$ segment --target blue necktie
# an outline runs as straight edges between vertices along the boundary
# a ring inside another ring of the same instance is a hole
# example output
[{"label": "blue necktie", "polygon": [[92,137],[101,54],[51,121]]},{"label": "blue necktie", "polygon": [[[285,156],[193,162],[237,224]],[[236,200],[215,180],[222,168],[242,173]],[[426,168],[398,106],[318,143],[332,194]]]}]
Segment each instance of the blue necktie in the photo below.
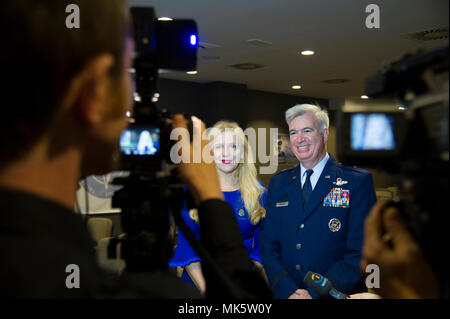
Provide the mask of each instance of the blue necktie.
[{"label": "blue necktie", "polygon": [[311,169],[307,170],[306,169],[306,174],[307,174],[305,183],[304,184],[302,190],[303,201],[303,205],[304,207],[312,191],[312,187],[311,183],[310,178],[313,173],[313,170]]}]

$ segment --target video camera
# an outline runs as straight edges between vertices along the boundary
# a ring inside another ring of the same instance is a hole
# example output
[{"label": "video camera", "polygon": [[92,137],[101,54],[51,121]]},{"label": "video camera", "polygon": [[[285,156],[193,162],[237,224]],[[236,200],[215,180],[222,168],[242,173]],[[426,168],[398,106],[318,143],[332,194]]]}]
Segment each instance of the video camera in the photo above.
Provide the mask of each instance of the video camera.
[{"label": "video camera", "polygon": [[170,162],[170,132],[172,128],[172,115],[166,110],[159,110],[156,103],[160,97],[157,88],[158,70],[164,69],[168,70],[187,71],[195,70],[197,62],[198,33],[196,24],[194,20],[182,19],[165,20],[161,21],[156,19],[153,8],[143,7],[131,7],[131,12],[133,23],[134,40],[136,50],[132,72],[135,84],[134,101],[134,110],[130,117],[129,126],[121,135],[120,143],[122,156],[120,164],[120,169],[146,174],[159,169],[162,161]]},{"label": "video camera", "polygon": [[172,115],[165,110],[159,110],[156,105],[159,95],[157,91],[158,69],[183,70],[196,70],[198,38],[196,22],[192,20],[178,19],[167,21],[156,20],[153,8],[145,7],[134,7],[130,9],[133,22],[133,32],[136,51],[132,71],[135,86],[133,114],[129,114],[129,126],[123,132],[120,139],[121,155],[119,170],[129,172],[128,176],[114,179],[114,184],[124,186],[113,194],[112,205],[121,209],[122,228],[127,235],[114,243],[122,242],[122,254],[127,264],[127,270],[165,270],[171,257],[174,244],[174,236],[170,231],[172,224],[170,217],[172,212],[181,210],[184,201],[187,197],[183,184],[172,171],[165,169],[170,163],[170,133],[172,129]]},{"label": "video camera", "polygon": [[442,258],[443,252],[438,248],[443,239],[448,223],[445,217],[446,205],[449,192],[449,145],[448,136],[449,86],[448,77],[449,57],[448,46],[430,51],[408,55],[366,79],[366,94],[371,98],[396,98],[401,112],[387,112],[368,111],[362,112],[341,112],[337,114],[337,144],[339,160],[346,164],[378,169],[396,176],[400,187],[399,202],[392,202],[387,204],[398,207],[406,219],[412,233],[435,271],[442,281],[443,294],[448,295],[448,267]]},{"label": "video camera", "polygon": [[358,112],[341,112],[337,114],[337,150],[339,159],[346,164],[380,169],[390,173],[409,172],[420,171],[424,169],[433,171],[442,169],[441,163],[447,165],[448,159],[448,47],[428,52],[421,52],[415,55],[408,55],[366,79],[366,94],[371,98],[396,98],[398,110],[387,112],[372,111]]}]

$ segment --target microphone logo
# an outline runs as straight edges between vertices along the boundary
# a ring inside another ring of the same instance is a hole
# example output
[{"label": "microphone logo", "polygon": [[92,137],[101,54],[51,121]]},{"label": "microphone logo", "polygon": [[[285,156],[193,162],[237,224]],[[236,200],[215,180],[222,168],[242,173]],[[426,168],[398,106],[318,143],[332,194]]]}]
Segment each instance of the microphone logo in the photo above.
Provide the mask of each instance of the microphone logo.
[{"label": "microphone logo", "polygon": [[328,279],[316,273],[312,273],[311,278],[313,282],[319,284],[322,288],[323,286],[324,288],[328,281]]}]

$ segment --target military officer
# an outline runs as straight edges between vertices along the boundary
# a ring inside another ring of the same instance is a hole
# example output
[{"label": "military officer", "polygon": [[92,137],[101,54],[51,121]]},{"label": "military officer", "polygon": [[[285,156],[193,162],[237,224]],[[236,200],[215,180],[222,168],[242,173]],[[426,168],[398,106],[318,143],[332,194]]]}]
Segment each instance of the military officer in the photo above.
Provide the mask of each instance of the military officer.
[{"label": "military officer", "polygon": [[359,267],[363,237],[363,224],[365,219],[376,200],[372,175],[365,170],[341,165],[325,150],[329,132],[329,120],[327,112],[314,105],[302,104],[286,110],[286,119],[289,129],[291,148],[299,161],[299,165],[281,172],[272,177],[269,186],[266,217],[262,223],[260,235],[261,258],[275,298],[285,298],[296,299],[316,297],[318,296],[304,285],[303,278],[308,271],[317,272],[329,278],[335,288],[345,293],[355,293],[362,281]]}]

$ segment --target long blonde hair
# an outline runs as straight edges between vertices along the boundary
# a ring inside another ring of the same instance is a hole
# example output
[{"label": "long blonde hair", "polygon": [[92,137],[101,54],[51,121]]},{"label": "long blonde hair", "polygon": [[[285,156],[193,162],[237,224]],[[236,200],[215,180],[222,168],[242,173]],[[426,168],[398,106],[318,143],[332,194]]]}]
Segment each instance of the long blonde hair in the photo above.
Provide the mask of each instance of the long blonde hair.
[{"label": "long blonde hair", "polygon": [[[219,134],[227,130],[231,130],[243,141],[244,147],[244,157],[236,169],[236,175],[241,193],[241,197],[245,207],[249,214],[251,223],[255,225],[265,216],[266,212],[265,208],[261,206],[259,199],[264,191],[264,187],[257,181],[257,171],[254,163],[252,150],[243,131],[237,123],[229,121],[218,121],[209,132],[208,136],[210,143]],[[198,210],[190,210],[190,216],[194,221],[198,222]]]}]

